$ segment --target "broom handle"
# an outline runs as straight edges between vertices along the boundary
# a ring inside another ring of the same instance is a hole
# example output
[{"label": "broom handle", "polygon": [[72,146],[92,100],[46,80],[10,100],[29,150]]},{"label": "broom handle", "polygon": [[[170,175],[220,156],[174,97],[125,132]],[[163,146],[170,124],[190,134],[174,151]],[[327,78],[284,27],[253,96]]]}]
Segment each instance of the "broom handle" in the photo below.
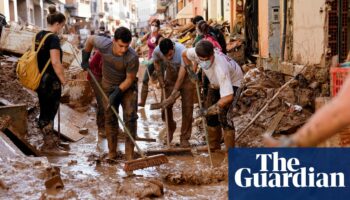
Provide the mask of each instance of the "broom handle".
[{"label": "broom handle", "polygon": [[[208,150],[209,157],[210,161],[211,167],[213,167],[212,155],[211,152],[209,142],[207,126],[206,118],[203,115],[202,119],[202,123],[204,127],[206,139]],[[201,110],[203,108],[201,99],[199,85],[197,80],[196,83],[196,91],[198,99],[199,102],[198,103]]]},{"label": "broom handle", "polygon": [[[136,147],[142,158],[145,158],[144,152],[142,151],[135,141],[131,134],[129,130],[126,126],[122,119],[121,119],[114,106],[112,105],[110,105],[111,109],[118,119],[118,120],[122,125],[124,129],[133,143]],[[92,79],[96,85],[99,91],[107,101],[108,103],[109,101],[109,99],[96,79],[94,75],[88,67],[87,70],[87,71]],[[79,64],[81,63],[77,56],[75,51],[71,45],[72,50],[76,60],[78,61],[78,65]]]},{"label": "broom handle", "polygon": [[[168,122],[168,109],[166,108],[164,108],[165,118],[166,124],[167,140],[167,145],[170,150],[170,136]],[[162,88],[163,98],[163,102],[166,98],[165,97],[165,90],[166,89]]]}]

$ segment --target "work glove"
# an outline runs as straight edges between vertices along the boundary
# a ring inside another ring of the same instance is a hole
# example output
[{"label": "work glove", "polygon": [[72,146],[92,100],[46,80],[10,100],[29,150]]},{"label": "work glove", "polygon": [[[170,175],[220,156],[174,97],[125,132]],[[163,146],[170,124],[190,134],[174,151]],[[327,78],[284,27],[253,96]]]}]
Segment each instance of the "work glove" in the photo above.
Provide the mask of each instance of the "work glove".
[{"label": "work glove", "polygon": [[114,89],[114,90],[109,96],[109,105],[108,107],[112,106],[110,105],[115,105],[117,108],[120,104],[122,99],[122,92],[118,86]]},{"label": "work glove", "polygon": [[82,50],[82,61],[81,66],[83,70],[87,70],[89,67],[89,60],[91,52],[88,52],[84,50]]},{"label": "work glove", "polygon": [[174,103],[179,96],[180,96],[180,92],[177,90],[173,90],[173,91],[169,97],[163,101],[163,108],[165,108]]},{"label": "work glove", "polygon": [[196,115],[195,118],[204,117],[210,116],[212,115],[216,115],[221,113],[223,109],[222,109],[217,105],[219,104],[215,104],[211,106],[208,109],[204,108],[198,110]]}]

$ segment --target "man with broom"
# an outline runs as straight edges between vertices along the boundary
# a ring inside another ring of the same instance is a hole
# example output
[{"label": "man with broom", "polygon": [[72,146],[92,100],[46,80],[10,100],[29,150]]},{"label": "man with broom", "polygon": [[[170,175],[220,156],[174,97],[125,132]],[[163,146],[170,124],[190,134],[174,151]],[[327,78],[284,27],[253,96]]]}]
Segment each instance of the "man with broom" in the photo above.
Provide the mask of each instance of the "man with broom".
[{"label": "man with broom", "polygon": [[[84,49],[82,52],[82,61],[81,65],[84,70],[89,69],[89,59],[92,49],[94,48],[98,49],[101,54],[103,59],[102,76],[102,87],[105,94],[109,97],[109,101],[105,107],[105,130],[108,143],[108,160],[115,160],[117,156],[117,145],[119,130],[118,131],[119,126],[117,117],[110,108],[110,106],[114,106],[118,112],[119,105],[121,105],[123,110],[123,120],[134,139],[137,131],[137,80],[136,76],[139,66],[139,59],[136,52],[132,48],[128,47],[132,39],[130,30],[124,27],[120,27],[115,32],[113,40],[100,36],[90,36],[87,41]],[[125,152],[127,160],[132,160],[134,152],[134,144],[129,137],[126,137],[125,144]]]}]

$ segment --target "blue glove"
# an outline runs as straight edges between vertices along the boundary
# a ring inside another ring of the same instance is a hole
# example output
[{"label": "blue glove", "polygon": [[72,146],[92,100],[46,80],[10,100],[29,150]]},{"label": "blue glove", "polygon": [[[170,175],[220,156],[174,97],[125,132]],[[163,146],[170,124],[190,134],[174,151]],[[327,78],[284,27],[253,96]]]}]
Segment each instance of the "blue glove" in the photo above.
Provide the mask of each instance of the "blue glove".
[{"label": "blue glove", "polygon": [[109,104],[111,105],[115,105],[117,108],[120,104],[122,99],[123,94],[122,96],[122,92],[118,86],[114,89],[114,90],[109,96]]},{"label": "blue glove", "polygon": [[89,67],[89,60],[91,52],[88,52],[84,50],[82,50],[82,60],[81,67],[85,70],[87,70]]}]

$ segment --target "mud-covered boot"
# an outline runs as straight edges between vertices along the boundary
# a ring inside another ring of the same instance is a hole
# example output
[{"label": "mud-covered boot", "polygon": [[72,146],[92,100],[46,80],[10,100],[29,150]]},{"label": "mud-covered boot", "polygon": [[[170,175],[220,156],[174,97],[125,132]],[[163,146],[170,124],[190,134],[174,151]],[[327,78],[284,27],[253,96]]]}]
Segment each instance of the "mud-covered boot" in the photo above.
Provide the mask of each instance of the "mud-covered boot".
[{"label": "mud-covered boot", "polygon": [[117,157],[117,143],[118,141],[117,134],[113,133],[110,133],[106,132],[106,135],[108,143],[108,157],[107,159],[111,161],[115,161]]},{"label": "mud-covered boot", "polygon": [[69,152],[64,150],[60,148],[55,139],[55,136],[53,132],[53,128],[52,124],[49,124],[47,125],[41,129],[42,132],[44,137],[43,138],[44,143],[41,148],[41,154],[51,156],[64,156],[69,155]]},{"label": "mud-covered boot", "polygon": [[180,147],[185,148],[191,147],[191,145],[189,141],[190,140],[184,139],[180,139]]},{"label": "mud-covered boot", "polygon": [[224,137],[225,151],[228,152],[229,148],[233,148],[235,145],[235,130],[224,130]]},{"label": "mud-covered boot", "polygon": [[211,149],[211,150],[215,151],[216,150],[220,150],[221,148],[221,144],[220,146],[222,134],[221,133],[221,127],[219,126],[214,127],[210,126],[207,126],[208,134],[209,145]]},{"label": "mud-covered boot", "polygon": [[140,103],[139,101],[138,106],[144,107],[145,105],[148,93],[148,85],[146,84],[142,84],[140,99]]}]

